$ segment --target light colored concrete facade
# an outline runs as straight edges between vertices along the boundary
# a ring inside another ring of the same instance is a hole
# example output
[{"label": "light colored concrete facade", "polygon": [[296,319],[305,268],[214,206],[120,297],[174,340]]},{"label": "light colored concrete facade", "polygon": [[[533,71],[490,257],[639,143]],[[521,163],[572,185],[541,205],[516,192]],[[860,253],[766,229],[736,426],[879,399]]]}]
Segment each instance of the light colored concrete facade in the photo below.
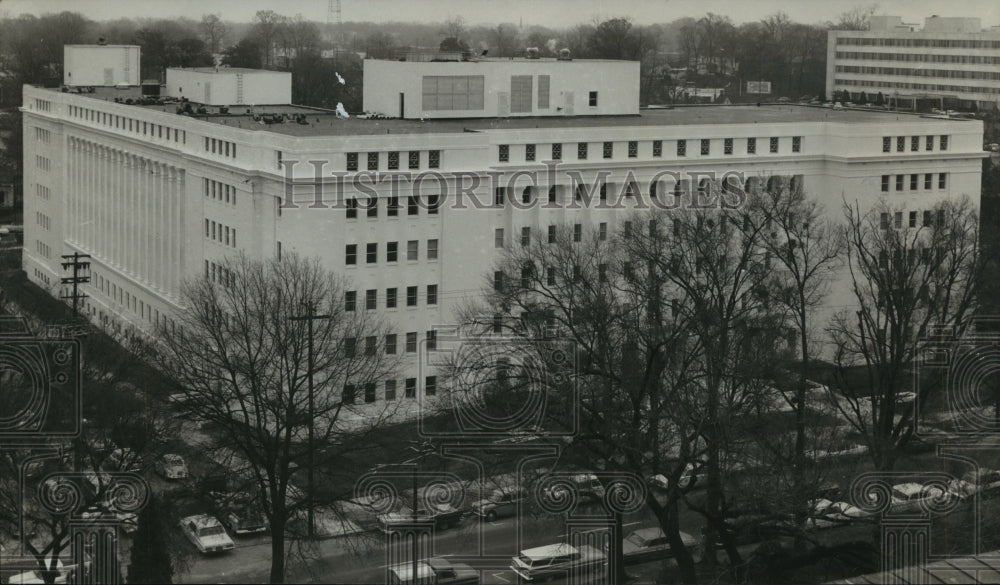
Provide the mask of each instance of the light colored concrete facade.
[{"label": "light colored concrete facade", "polygon": [[915,98],[933,98],[955,100],[962,104],[975,103],[978,108],[1000,108],[1000,30],[982,30],[979,18],[927,18],[923,29],[918,31],[901,24],[899,17],[884,17],[871,21],[871,31],[828,31],[827,83],[827,97],[832,98],[833,92],[845,90],[856,96],[863,92],[872,100],[880,91],[887,100],[892,97],[909,101]]},{"label": "light colored concrete facade", "polygon": [[[837,217],[845,200],[867,209],[884,197],[902,209],[921,212],[943,198],[968,193],[977,203],[981,180],[982,122],[797,106],[713,106],[644,111],[640,116],[573,120],[545,118],[470,121],[338,120],[330,114],[309,114],[311,124],[239,124],[231,117],[185,117],[154,107],[129,106],[94,97],[28,87],[24,91],[25,175],[25,226],[24,267],[29,279],[57,293],[62,255],[77,251],[92,255],[92,277],[85,309],[94,320],[148,326],[181,310],[179,292],[184,279],[213,274],[224,256],[239,251],[261,259],[292,251],[321,258],[326,266],[352,279],[357,293],[357,310],[365,310],[368,291],[397,332],[397,351],[407,354],[407,333],[422,341],[430,330],[453,323],[456,307],[488,286],[499,240],[517,243],[526,227],[530,238],[545,238],[549,225],[617,229],[642,198],[625,198],[622,208],[571,205],[573,184],[567,171],[578,171],[589,186],[602,171],[613,195],[632,177],[644,185],[665,170],[684,174],[738,171],[749,177],[790,176]],[[508,179],[520,171],[537,171],[529,205],[519,204],[530,179],[523,177],[497,206],[494,177]],[[418,371],[415,353],[396,385],[396,399],[405,400],[407,383],[423,394],[429,373]],[[400,209],[391,214],[392,183],[366,180],[366,170],[413,174],[397,182]],[[352,214],[342,200],[377,194],[377,209],[371,217],[363,206]],[[827,299],[826,313],[851,305],[842,285]],[[416,188],[423,201],[412,212],[408,202],[418,173],[429,177]],[[673,178],[660,174],[660,194],[673,190]],[[443,197],[435,214],[425,203],[431,194]],[[541,205],[554,185],[557,205]],[[388,289],[396,289],[396,308],[387,307]],[[321,205],[316,205],[316,176],[321,177]],[[549,174],[547,163],[559,158],[558,172]],[[376,401],[384,400],[386,387],[379,386]],[[281,207],[289,194],[296,208]]]},{"label": "light colored concrete facade", "polygon": [[291,73],[285,72],[223,67],[219,68],[206,67],[202,68],[167,68],[166,73],[166,96],[184,98],[196,103],[215,106],[245,105],[287,104],[291,102]]}]

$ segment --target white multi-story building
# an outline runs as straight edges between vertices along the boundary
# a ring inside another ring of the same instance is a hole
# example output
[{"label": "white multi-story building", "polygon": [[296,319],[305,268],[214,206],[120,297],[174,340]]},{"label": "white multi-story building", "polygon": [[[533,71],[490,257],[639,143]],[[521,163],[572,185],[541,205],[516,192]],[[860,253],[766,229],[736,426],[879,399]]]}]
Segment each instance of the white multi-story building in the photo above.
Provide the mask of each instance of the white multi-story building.
[{"label": "white multi-story building", "polygon": [[[600,116],[528,116],[422,120],[341,118],[332,112],[288,105],[221,115],[214,106],[201,115],[177,115],[175,105],[128,105],[107,100],[114,90],[81,95],[34,87],[24,87],[25,219],[24,268],[30,280],[55,291],[63,274],[60,255],[77,252],[91,255],[92,275],[85,310],[98,322],[119,321],[147,327],[180,311],[180,289],[183,279],[217,275],[222,258],[239,250],[261,259],[292,252],[321,258],[324,264],[354,282],[353,309],[382,311],[397,332],[383,342],[408,355],[437,327],[451,323],[459,303],[486,287],[499,249],[507,243],[547,237],[555,229],[615,231],[642,197],[624,197],[624,205],[575,205],[573,172],[589,185],[603,180],[612,201],[630,178],[647,185],[657,176],[657,194],[675,190],[674,170],[684,190],[699,173],[743,172],[747,177],[787,176],[838,216],[845,200],[868,208],[884,197],[918,219],[944,197],[967,194],[979,201],[983,127],[980,121],[800,106],[712,106],[638,111],[635,96]],[[419,374],[415,358],[398,380],[388,380],[358,401],[406,400],[435,390],[433,372]],[[530,63],[534,75],[552,75],[551,92],[607,92],[590,77],[574,82],[557,74],[568,62]],[[421,71],[441,79],[454,67],[456,76],[467,77],[463,63],[405,63],[416,81]],[[492,90],[507,83],[483,84],[485,104],[500,102]],[[381,63],[366,71],[365,84],[395,84],[372,73]],[[836,293],[827,302],[832,309],[850,304]],[[522,75],[505,60],[496,66],[511,75]],[[497,190],[515,175],[520,177],[512,189]],[[532,84],[531,103],[538,104],[538,80]],[[372,193],[376,206],[359,205]],[[367,171],[383,173],[379,182]]]},{"label": "white multi-story building", "polygon": [[881,92],[886,100],[892,99],[910,104],[921,99],[943,101],[964,107],[973,104],[980,108],[993,109],[1000,106],[1000,29],[983,30],[979,18],[949,18],[934,16],[927,18],[922,31],[903,23],[898,16],[871,17],[868,31],[829,31],[826,85],[827,97],[832,99],[834,92],[847,91],[856,99],[863,92],[871,99]]}]

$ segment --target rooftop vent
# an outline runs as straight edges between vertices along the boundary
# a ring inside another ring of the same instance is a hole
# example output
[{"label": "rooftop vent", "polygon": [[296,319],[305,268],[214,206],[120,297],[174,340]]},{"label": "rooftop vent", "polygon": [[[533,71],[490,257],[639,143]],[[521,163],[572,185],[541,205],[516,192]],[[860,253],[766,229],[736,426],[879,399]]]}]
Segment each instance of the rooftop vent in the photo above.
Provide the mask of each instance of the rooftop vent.
[{"label": "rooftop vent", "polygon": [[562,48],[564,49],[560,49],[558,59],[566,61],[572,60],[571,55],[570,49],[566,48]]},{"label": "rooftop vent", "polygon": [[539,59],[539,49],[536,47],[528,47],[526,50],[526,58],[531,59]]}]

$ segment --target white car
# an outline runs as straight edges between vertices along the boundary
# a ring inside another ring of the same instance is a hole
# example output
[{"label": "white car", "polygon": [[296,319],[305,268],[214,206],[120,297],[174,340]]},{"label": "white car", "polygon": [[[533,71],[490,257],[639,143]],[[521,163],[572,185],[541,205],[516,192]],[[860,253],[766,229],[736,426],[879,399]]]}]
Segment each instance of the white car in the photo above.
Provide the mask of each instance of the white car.
[{"label": "white car", "polygon": [[235,548],[234,543],[220,522],[215,518],[205,514],[186,517],[181,520],[180,525],[185,535],[196,547],[203,554],[226,552]]},{"label": "white car", "polygon": [[[682,489],[687,489],[693,483],[697,486],[704,486],[707,481],[707,473],[703,467],[696,470],[693,464],[688,463],[678,482],[678,487]],[[649,482],[652,487],[664,490],[669,489],[669,479],[664,474],[659,474],[650,478]]]},{"label": "white car", "polygon": [[927,486],[914,482],[900,483],[893,486],[890,508],[890,512],[894,514],[911,513],[919,512],[930,505],[932,501],[948,502],[953,496],[950,492],[946,492],[937,487]]},{"label": "white car", "polygon": [[[603,500],[605,493],[605,489],[596,475],[592,473],[580,473],[572,476],[568,478],[568,482],[574,486],[578,497],[583,498],[589,498],[595,500]],[[566,486],[562,484],[557,484],[545,489],[544,495],[551,500],[560,501],[569,495],[566,492]]]},{"label": "white car", "polygon": [[585,545],[577,547],[563,543],[522,550],[519,555],[512,557],[511,569],[525,581],[540,581],[552,578],[564,577],[572,574],[598,570],[606,565],[607,557],[603,552],[593,547]]},{"label": "white car", "polygon": [[847,502],[834,502],[824,498],[810,500],[810,516],[806,523],[806,529],[821,529],[839,526],[871,516],[871,513],[864,510]]},{"label": "white car", "polygon": [[189,475],[187,466],[185,460],[180,455],[174,454],[166,454],[156,463],[156,471],[167,479],[172,480],[186,479]]}]

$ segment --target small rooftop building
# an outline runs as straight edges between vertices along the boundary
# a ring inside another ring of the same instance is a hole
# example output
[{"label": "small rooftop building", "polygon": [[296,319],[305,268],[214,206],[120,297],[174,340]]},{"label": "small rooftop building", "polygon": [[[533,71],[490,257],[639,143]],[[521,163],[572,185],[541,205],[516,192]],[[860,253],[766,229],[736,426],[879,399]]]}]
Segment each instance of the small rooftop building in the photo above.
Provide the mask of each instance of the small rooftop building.
[{"label": "small rooftop building", "polygon": [[140,82],[140,47],[136,45],[110,45],[97,44],[93,45],[64,45],[64,85],[72,87],[87,86],[114,86],[124,84],[130,86],[138,86]]},{"label": "small rooftop building", "polygon": [[175,98],[185,98],[190,101],[206,105],[225,106],[243,104],[291,104],[291,73],[243,68],[232,68],[200,67],[198,68],[168,68],[166,74],[166,95]]}]

